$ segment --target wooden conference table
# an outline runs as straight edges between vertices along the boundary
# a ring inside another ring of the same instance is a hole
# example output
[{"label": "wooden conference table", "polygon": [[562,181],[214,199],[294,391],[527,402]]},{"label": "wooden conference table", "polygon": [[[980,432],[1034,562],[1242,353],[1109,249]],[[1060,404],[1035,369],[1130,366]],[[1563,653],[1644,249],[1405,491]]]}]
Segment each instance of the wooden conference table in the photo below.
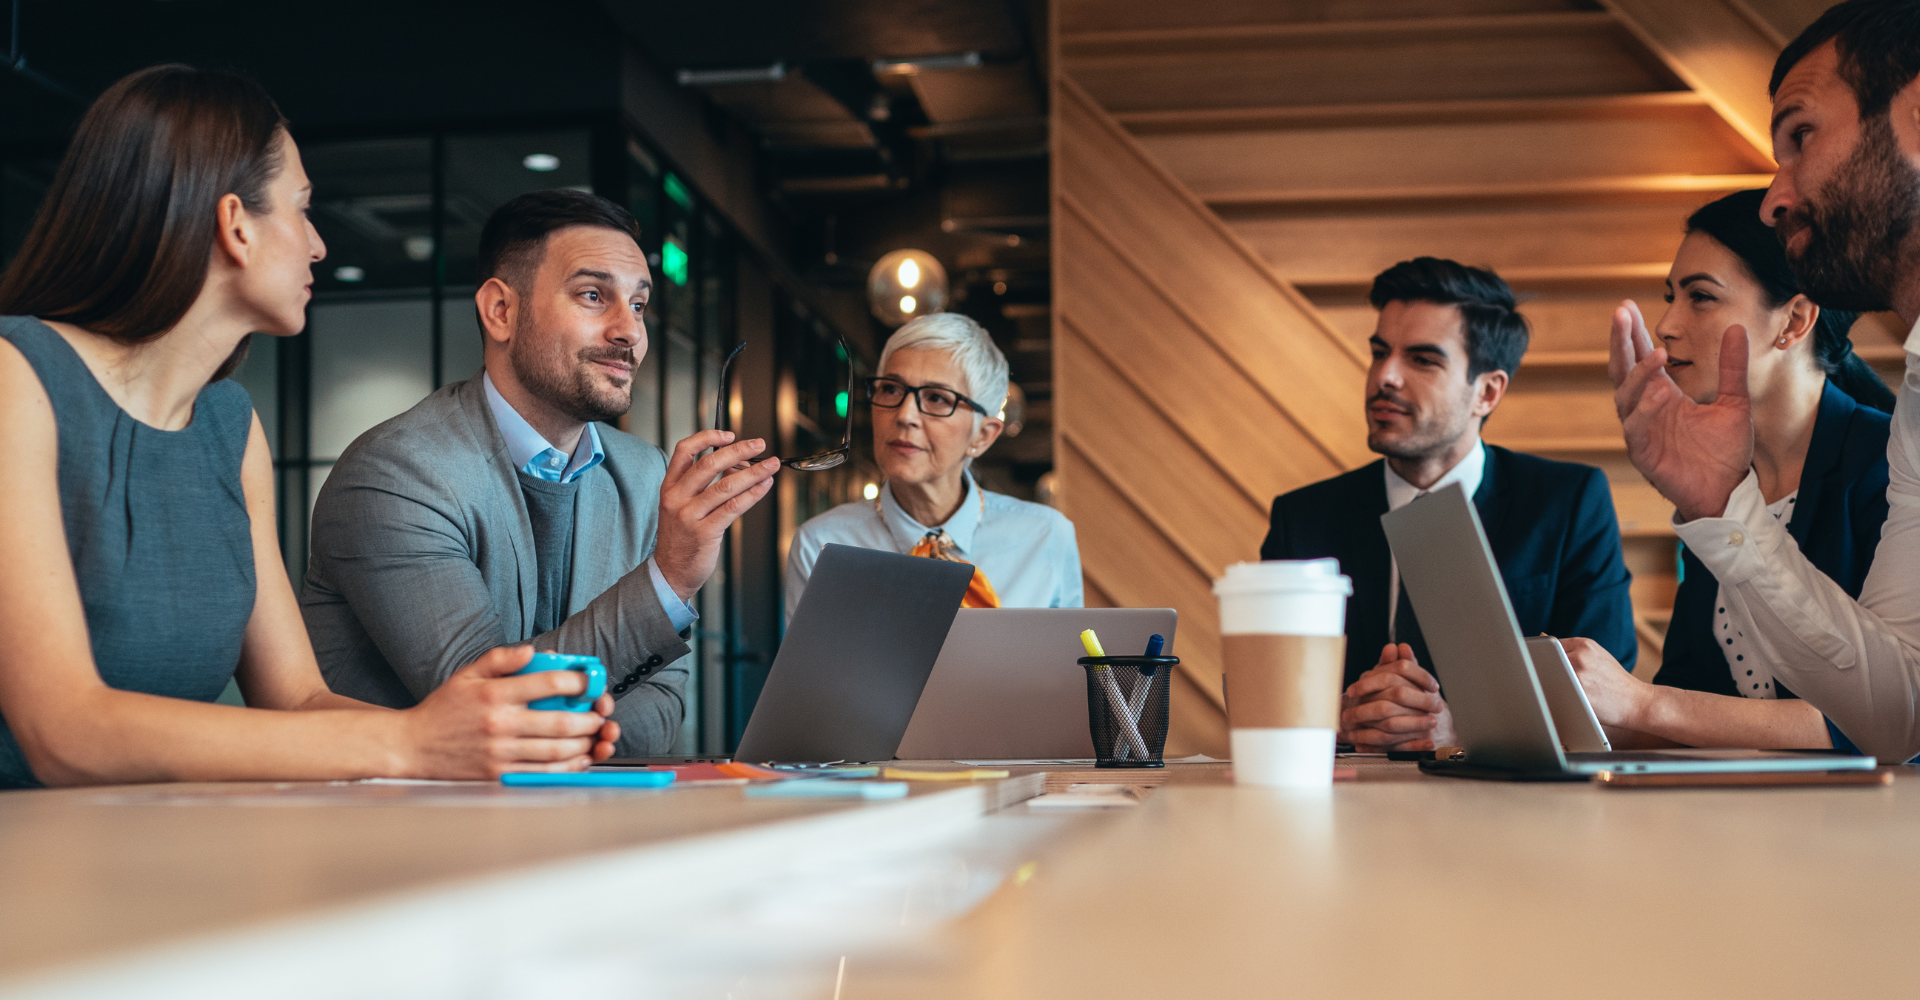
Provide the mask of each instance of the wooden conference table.
[{"label": "wooden conference table", "polygon": [[0,794],[0,997],[846,997],[1552,996],[1581,997],[1912,995],[1920,985],[1920,773],[1901,767],[1888,787],[1749,790],[1606,790],[1590,785],[1520,785],[1425,777],[1410,765],[1362,761],[1357,778],[1318,795],[1234,788],[1218,766],[1171,765],[1139,807],[1097,812],[1042,812],[1020,800],[1090,776],[1023,774],[1000,782],[916,784],[908,799],[872,803],[747,799],[737,787],[586,793],[439,785],[188,785]]}]

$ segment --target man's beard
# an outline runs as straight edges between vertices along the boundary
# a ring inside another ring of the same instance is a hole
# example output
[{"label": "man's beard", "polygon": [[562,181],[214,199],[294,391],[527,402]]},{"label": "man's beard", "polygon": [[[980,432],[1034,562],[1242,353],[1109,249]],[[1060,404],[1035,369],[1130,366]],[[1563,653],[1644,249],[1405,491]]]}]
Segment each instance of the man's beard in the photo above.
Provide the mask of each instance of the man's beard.
[{"label": "man's beard", "polygon": [[[1415,418],[1417,422],[1406,436],[1388,438],[1370,427],[1367,442],[1370,450],[1386,457],[1407,461],[1419,461],[1448,448],[1465,433],[1470,419],[1454,419],[1450,426],[1443,415],[1434,415],[1425,419]],[[1369,406],[1378,399],[1406,407],[1405,401],[1389,392],[1378,392],[1367,400]]]},{"label": "man's beard", "polygon": [[1784,246],[1803,229],[1809,236],[1798,254],[1788,247],[1789,263],[1805,294],[1823,307],[1858,312],[1889,310],[1892,293],[1900,279],[1906,243],[1920,217],[1920,175],[1900,154],[1887,113],[1863,123],[1862,137],[1852,156],[1820,191],[1777,221],[1776,234]]},{"label": "man's beard", "polygon": [[597,385],[593,364],[599,361],[623,361],[632,372],[638,365],[632,350],[610,347],[583,349],[571,358],[539,351],[539,339],[527,321],[517,325],[510,347],[510,360],[522,385],[541,400],[578,420],[590,422],[612,420],[628,412],[631,407],[631,381],[622,389],[606,389]]}]

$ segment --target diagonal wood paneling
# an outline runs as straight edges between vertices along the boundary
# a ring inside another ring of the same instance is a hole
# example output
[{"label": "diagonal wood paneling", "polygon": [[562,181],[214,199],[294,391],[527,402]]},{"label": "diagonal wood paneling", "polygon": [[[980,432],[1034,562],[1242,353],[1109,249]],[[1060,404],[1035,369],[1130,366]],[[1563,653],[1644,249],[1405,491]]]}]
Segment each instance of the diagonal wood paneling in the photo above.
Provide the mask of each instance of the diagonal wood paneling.
[{"label": "diagonal wood paneling", "polygon": [[[1150,156],[1074,83],[1062,76],[1056,86],[1054,170],[1056,217],[1071,213],[1101,233],[1103,242],[1149,261],[1158,289],[1184,316],[1286,411],[1292,422],[1334,461],[1351,465],[1368,459],[1364,430],[1347,412],[1364,379],[1365,361],[1359,350],[1315,313],[1309,302]],[[1058,260],[1070,259],[1080,248],[1066,249],[1055,239]],[[1305,385],[1294,375],[1303,369],[1317,376]],[[1109,288],[1130,298],[1144,290]]]},{"label": "diagonal wood paneling", "polygon": [[1071,491],[1060,494],[1062,508],[1078,525],[1095,524],[1124,544],[1089,544],[1082,539],[1083,570],[1107,598],[1122,607],[1172,607],[1180,611],[1180,627],[1176,639],[1176,654],[1182,658],[1181,667],[1217,707],[1220,703],[1218,613],[1211,591],[1211,574],[1202,570],[1190,555],[1181,551],[1116,488],[1110,475],[1087,460],[1084,450],[1064,436],[1056,456],[1056,471]]},{"label": "diagonal wood paneling", "polygon": [[1602,5],[1628,28],[1676,74],[1712,106],[1763,155],[1771,152],[1770,127],[1771,102],[1767,89],[1773,64],[1782,46],[1776,33],[1735,0],[1601,0]]},{"label": "diagonal wood paneling", "polygon": [[1089,592],[1120,606],[1172,606],[1181,612],[1182,682],[1175,688],[1176,747],[1218,754],[1224,750],[1217,613],[1210,583],[1230,562],[1256,558],[1272,496],[1370,460],[1356,407],[1363,389],[1365,362],[1361,350],[1330,323],[1075,84],[1060,78],[1054,104],[1055,403],[1057,503],[1077,524]]}]

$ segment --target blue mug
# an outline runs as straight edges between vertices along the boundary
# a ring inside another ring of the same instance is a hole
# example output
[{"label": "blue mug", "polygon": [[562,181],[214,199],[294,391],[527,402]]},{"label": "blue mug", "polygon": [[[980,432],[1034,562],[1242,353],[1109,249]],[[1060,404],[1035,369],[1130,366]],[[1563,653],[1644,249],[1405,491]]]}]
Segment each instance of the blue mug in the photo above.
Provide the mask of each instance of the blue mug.
[{"label": "blue mug", "polygon": [[576,696],[556,696],[538,699],[530,703],[528,707],[535,710],[585,712],[591,709],[594,701],[605,691],[607,684],[607,672],[598,657],[541,652],[535,654],[530,663],[515,674],[521,675],[554,670],[576,670],[585,674],[587,681],[586,693]]}]

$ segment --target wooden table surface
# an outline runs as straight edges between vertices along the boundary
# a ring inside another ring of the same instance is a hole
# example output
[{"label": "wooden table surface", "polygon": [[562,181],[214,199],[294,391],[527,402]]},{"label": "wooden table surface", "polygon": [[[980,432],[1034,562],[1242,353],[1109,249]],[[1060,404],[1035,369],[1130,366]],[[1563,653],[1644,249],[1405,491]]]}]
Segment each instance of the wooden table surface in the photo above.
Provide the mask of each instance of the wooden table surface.
[{"label": "wooden table surface", "polygon": [[1008,888],[944,931],[946,965],[913,967],[874,953],[848,962],[846,997],[1143,998],[1258,996],[1341,997],[1887,997],[1920,995],[1920,771],[1901,766],[1888,787],[1606,790],[1596,785],[1502,783],[1424,776],[1411,764],[1364,761],[1358,779],[1317,794],[1189,783],[1163,786],[1142,805],[1049,850],[1024,886]]},{"label": "wooden table surface", "polygon": [[562,792],[544,804],[474,806],[495,790],[425,786],[178,786],[0,795],[0,994],[26,996],[512,997],[599,994],[754,998],[1347,996],[1484,997],[1904,996],[1920,992],[1919,772],[1901,767],[1888,787],[1613,791],[1586,784],[1513,784],[1426,777],[1408,764],[1342,761],[1360,774],[1319,794],[1232,787],[1222,766],[1193,765],[1131,775],[1051,768],[1050,788],[1085,780],[1159,782],[1137,808],[1060,816],[1021,805],[991,813],[991,788],[917,785],[912,799],[868,805],[744,799],[737,788],[684,789],[665,795]]}]

